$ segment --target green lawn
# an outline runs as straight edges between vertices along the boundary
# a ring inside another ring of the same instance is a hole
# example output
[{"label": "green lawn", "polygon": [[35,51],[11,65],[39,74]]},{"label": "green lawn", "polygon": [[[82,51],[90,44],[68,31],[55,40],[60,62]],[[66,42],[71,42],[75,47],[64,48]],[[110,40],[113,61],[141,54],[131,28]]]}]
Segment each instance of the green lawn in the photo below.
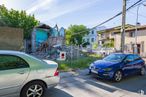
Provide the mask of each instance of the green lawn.
[{"label": "green lawn", "polygon": [[89,55],[85,57],[80,58],[76,60],[66,61],[58,61],[59,66],[59,70],[64,71],[66,71],[78,69],[82,69],[87,68],[90,64],[96,60],[101,59],[101,56],[95,55],[91,54],[93,55]]}]

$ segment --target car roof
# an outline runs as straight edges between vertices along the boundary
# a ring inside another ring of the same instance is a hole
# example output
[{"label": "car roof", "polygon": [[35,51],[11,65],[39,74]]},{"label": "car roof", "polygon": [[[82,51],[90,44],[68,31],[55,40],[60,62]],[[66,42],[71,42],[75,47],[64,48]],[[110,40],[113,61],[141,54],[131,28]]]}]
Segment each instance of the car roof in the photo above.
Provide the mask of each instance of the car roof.
[{"label": "car roof", "polygon": [[116,54],[127,55],[125,56],[130,55],[137,55],[137,54],[125,53],[114,53],[112,54]]},{"label": "car roof", "polygon": [[13,54],[15,55],[20,54],[24,54],[24,52],[17,51],[9,50],[0,50],[0,54]]}]

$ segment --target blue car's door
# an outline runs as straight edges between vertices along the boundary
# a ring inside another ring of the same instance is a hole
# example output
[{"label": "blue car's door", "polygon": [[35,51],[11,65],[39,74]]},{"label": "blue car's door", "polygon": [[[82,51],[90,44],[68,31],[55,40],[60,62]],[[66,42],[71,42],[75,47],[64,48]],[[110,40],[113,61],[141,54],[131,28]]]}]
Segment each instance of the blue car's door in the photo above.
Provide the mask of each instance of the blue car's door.
[{"label": "blue car's door", "polygon": [[134,54],[135,64],[135,71],[134,69],[135,73],[141,72],[140,71],[144,63],[144,61],[139,57],[141,56],[135,55]]},{"label": "blue car's door", "polygon": [[131,54],[132,55],[128,55],[124,61],[124,65],[123,69],[124,73],[125,76],[133,74],[135,70],[135,64],[133,55]]}]

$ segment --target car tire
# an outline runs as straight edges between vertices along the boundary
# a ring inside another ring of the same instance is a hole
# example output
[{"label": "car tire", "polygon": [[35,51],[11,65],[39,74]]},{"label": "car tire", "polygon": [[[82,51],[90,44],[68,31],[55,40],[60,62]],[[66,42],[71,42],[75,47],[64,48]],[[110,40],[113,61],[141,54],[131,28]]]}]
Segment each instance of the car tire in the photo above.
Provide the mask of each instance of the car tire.
[{"label": "car tire", "polygon": [[144,67],[142,67],[140,73],[141,77],[142,76],[146,74],[146,68]]},{"label": "car tire", "polygon": [[91,70],[89,69],[88,75],[90,75],[91,74]]},{"label": "car tire", "polygon": [[115,72],[114,77],[113,77],[115,82],[120,82],[122,80],[123,76],[122,72],[119,70]]},{"label": "car tire", "polygon": [[27,83],[29,84],[25,85],[21,92],[20,97],[43,97],[43,96],[45,92],[46,88],[44,84],[45,83],[43,83],[39,81],[34,81],[36,82]]}]

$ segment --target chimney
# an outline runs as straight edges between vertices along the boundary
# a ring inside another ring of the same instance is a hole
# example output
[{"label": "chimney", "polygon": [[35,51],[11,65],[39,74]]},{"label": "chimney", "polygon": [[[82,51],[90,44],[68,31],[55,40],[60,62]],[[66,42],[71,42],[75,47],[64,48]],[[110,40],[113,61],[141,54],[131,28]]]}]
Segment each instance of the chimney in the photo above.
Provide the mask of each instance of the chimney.
[{"label": "chimney", "polygon": [[141,26],[141,23],[137,22],[137,26]]}]

